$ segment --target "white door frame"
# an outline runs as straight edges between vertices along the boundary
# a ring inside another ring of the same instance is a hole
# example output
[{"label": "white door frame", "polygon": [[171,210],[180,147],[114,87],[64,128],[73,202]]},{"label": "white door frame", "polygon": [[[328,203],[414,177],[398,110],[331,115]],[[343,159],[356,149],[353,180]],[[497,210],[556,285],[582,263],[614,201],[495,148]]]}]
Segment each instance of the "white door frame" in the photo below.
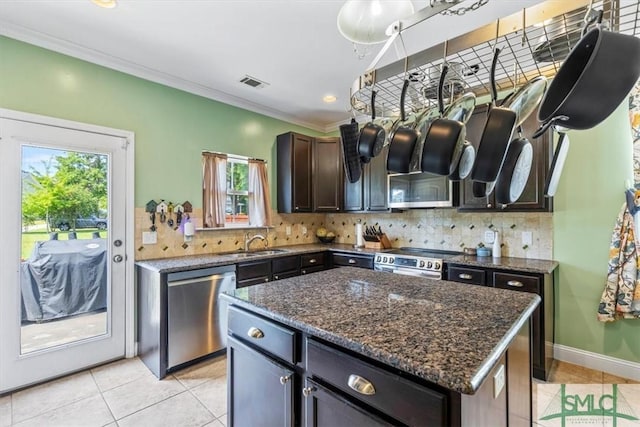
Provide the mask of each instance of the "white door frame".
[{"label": "white door frame", "polygon": [[134,132],[46,116],[13,110],[0,108],[0,118],[12,119],[40,124],[125,138],[129,144],[126,155],[126,184],[125,203],[127,215],[125,221],[125,234],[126,238],[125,259],[125,357],[129,358],[135,356],[135,305],[134,278],[135,250],[134,245],[135,231],[135,200],[134,196],[135,182],[135,136]]}]

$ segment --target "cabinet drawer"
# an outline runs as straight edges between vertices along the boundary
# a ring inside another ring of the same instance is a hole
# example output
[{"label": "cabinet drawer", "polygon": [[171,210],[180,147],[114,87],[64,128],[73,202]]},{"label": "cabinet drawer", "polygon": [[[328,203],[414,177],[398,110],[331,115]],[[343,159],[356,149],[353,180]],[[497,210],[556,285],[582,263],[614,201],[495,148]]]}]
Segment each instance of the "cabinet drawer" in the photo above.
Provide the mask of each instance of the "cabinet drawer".
[{"label": "cabinet drawer", "polygon": [[485,270],[480,269],[476,269],[464,267],[454,266],[449,266],[448,270],[447,279],[451,281],[482,285],[486,285],[486,274]]},{"label": "cabinet drawer", "polygon": [[279,273],[291,271],[299,269],[299,262],[300,258],[296,255],[297,256],[291,256],[276,258],[272,260],[272,273]]},{"label": "cabinet drawer", "polygon": [[326,269],[324,265],[320,265],[322,266],[310,267],[302,268],[301,271],[301,275],[313,273],[325,270]]},{"label": "cabinet drawer", "polygon": [[237,288],[241,288],[254,285],[263,284],[269,282],[270,280],[269,276],[262,276],[260,277],[259,277],[237,281],[236,289]]},{"label": "cabinet drawer", "polygon": [[296,364],[296,332],[273,322],[240,309],[235,306],[230,306],[228,312],[228,320],[229,334],[233,335],[245,342],[264,350],[292,364]]},{"label": "cabinet drawer", "polygon": [[269,277],[271,274],[271,260],[259,260],[261,261],[250,262],[239,264],[237,266],[237,280],[239,281],[249,279],[256,278],[264,276]]},{"label": "cabinet drawer", "polygon": [[494,272],[493,274],[494,286],[498,288],[516,290],[540,294],[541,292],[540,286],[541,282],[540,278],[535,276],[530,276],[519,274],[514,274],[499,272]]},{"label": "cabinet drawer", "polygon": [[320,265],[325,266],[326,253],[322,252],[317,253],[301,255],[301,268],[318,266]]},{"label": "cabinet drawer", "polygon": [[273,280],[278,280],[285,279],[298,276],[301,275],[300,270],[294,270],[292,271],[284,272],[275,274],[274,272],[273,276]]},{"label": "cabinet drawer", "polygon": [[354,255],[346,254],[334,253],[332,257],[334,267],[335,266],[353,266],[362,268],[373,269],[373,257],[364,256],[360,255]]},{"label": "cabinet drawer", "polygon": [[448,425],[447,414],[447,397],[443,394],[429,389],[369,364],[349,355],[311,339],[306,340],[307,359],[306,363],[307,369],[314,377],[320,379],[347,394],[396,419],[402,423],[409,425]]}]

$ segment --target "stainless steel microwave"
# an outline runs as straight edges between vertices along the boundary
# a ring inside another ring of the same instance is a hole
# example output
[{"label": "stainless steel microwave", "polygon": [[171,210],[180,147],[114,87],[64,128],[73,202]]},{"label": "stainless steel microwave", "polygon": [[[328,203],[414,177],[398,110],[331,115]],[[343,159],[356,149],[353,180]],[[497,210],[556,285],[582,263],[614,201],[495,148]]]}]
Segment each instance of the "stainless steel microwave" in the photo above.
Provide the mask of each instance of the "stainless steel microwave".
[{"label": "stainless steel microwave", "polygon": [[390,208],[395,209],[421,208],[454,207],[458,206],[459,202],[459,183],[450,181],[447,177],[424,172],[416,172],[407,174],[388,174],[388,204]]}]

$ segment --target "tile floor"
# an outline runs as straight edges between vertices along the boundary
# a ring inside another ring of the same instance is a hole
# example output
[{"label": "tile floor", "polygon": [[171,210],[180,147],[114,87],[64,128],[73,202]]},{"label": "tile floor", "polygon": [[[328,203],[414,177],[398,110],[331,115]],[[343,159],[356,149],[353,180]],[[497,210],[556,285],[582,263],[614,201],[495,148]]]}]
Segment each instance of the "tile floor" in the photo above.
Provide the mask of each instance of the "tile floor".
[{"label": "tile floor", "polygon": [[[205,361],[167,376],[164,380],[158,381],[138,358],[122,360],[0,397],[0,427],[15,426],[61,427],[118,426],[124,427],[165,426],[202,426],[219,427],[226,426],[226,356]],[[550,383],[579,384],[640,384],[633,381],[563,362],[555,361],[548,383],[536,380],[534,384],[534,401],[537,386]],[[633,397],[635,405],[640,406],[640,392]]]}]

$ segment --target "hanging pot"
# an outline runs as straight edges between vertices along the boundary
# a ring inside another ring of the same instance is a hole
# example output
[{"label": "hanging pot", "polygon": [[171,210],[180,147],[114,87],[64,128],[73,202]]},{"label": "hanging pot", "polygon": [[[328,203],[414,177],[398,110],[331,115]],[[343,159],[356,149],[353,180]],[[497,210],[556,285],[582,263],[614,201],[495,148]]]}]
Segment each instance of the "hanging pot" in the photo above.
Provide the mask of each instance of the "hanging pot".
[{"label": "hanging pot", "polygon": [[[451,104],[445,111],[445,117],[452,120],[457,120],[466,124],[474,112],[476,104],[476,97],[474,93],[468,92],[463,95]],[[476,153],[474,146],[469,141],[465,141],[462,153],[456,169],[448,176],[451,181],[460,181],[466,178],[470,173],[473,167],[475,161]]]},{"label": "hanging pot", "polygon": [[511,140],[513,132],[516,126],[517,114],[511,109],[497,106],[497,90],[495,82],[495,75],[498,57],[501,50],[496,47],[491,67],[490,79],[493,104],[491,108],[479,143],[474,166],[471,172],[471,178],[475,181],[479,181],[488,183],[496,180],[505,157],[508,145]]},{"label": "hanging pot", "polygon": [[[634,36],[615,33],[596,27],[584,35],[571,51],[552,81],[539,109],[538,118],[543,124],[533,137],[541,136],[554,122],[568,129],[589,129],[604,121],[620,104],[627,96],[640,76],[640,39]],[[602,12],[599,17],[601,21]]]},{"label": "hanging pot", "polygon": [[462,122],[455,120],[451,120],[444,117],[445,111],[443,97],[443,92],[448,66],[443,64],[438,90],[438,100],[439,110],[442,117],[434,120],[429,128],[426,136],[422,153],[421,166],[422,172],[428,172],[440,175],[448,175],[454,172],[457,167],[464,147],[466,132],[465,126]]},{"label": "hanging pot", "polygon": [[552,197],[555,195],[559,181],[569,149],[570,143],[568,136],[565,133],[561,132],[554,154],[548,175],[545,183],[544,194],[547,197]]},{"label": "hanging pot", "polygon": [[[417,137],[417,133],[413,127],[405,126],[400,126],[395,130],[389,147],[389,151],[387,157],[387,168],[388,172],[399,173],[408,173],[410,170],[410,165],[411,157],[416,145]],[[405,79],[402,90],[400,100],[401,121],[404,122],[406,118],[404,105],[406,94],[409,84],[409,80]]]},{"label": "hanging pot", "polygon": [[519,138],[510,142],[506,156],[496,182],[495,193],[496,203],[503,205],[514,203],[519,199],[528,181],[533,159],[533,147],[527,138]]},{"label": "hanging pot", "polygon": [[345,171],[347,178],[350,183],[355,183],[360,179],[362,170],[358,149],[359,127],[354,118],[349,124],[344,124],[339,126],[342,142]]},{"label": "hanging pot", "polygon": [[375,105],[376,91],[372,89],[371,98],[371,121],[364,126],[360,132],[358,143],[358,152],[361,157],[371,158],[376,156],[381,152],[384,142],[386,134],[384,129],[374,122],[376,117],[375,110]]}]

